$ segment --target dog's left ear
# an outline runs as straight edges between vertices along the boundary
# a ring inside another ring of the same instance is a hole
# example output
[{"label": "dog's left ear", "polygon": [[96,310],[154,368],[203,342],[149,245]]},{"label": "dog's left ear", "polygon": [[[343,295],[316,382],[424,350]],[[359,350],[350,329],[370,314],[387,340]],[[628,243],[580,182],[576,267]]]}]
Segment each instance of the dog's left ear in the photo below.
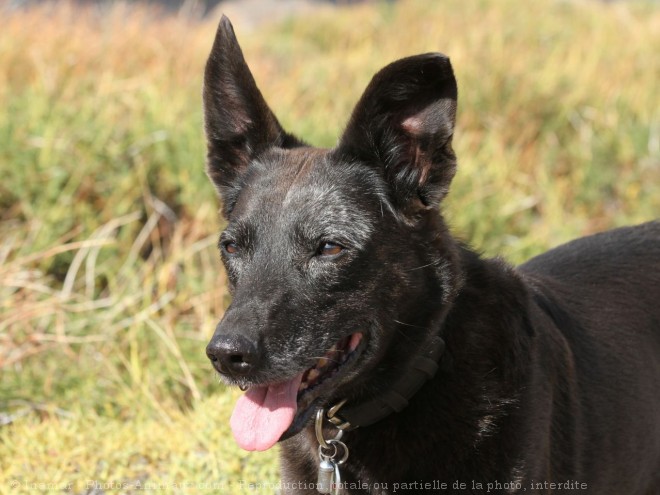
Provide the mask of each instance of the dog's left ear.
[{"label": "dog's left ear", "polygon": [[404,211],[435,207],[446,194],[456,169],[456,158],[451,146],[457,105],[457,86],[449,59],[442,54],[431,53],[400,59],[385,67],[374,76],[354,110],[336,151],[349,159],[355,158],[381,168],[393,192],[394,199]]},{"label": "dog's left ear", "polygon": [[231,211],[242,186],[242,178],[251,160],[270,147],[294,147],[302,144],[296,138],[285,132],[263,98],[247,65],[231,24],[227,17],[223,16],[218,28],[214,44],[205,68],[203,95],[203,103],[208,150],[207,173],[217,188],[223,200],[223,211],[226,217]]}]

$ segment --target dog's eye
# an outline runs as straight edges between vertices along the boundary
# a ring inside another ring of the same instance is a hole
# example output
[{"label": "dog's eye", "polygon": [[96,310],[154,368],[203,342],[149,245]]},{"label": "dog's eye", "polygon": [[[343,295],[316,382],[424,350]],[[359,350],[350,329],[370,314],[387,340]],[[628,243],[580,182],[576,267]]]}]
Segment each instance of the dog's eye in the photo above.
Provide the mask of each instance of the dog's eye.
[{"label": "dog's eye", "polygon": [[318,255],[323,256],[334,256],[340,254],[344,249],[344,247],[340,245],[333,242],[322,242],[319,247],[318,251]]},{"label": "dog's eye", "polygon": [[222,245],[226,253],[232,255],[237,253],[239,249],[236,243],[232,241],[227,241],[222,244]]}]

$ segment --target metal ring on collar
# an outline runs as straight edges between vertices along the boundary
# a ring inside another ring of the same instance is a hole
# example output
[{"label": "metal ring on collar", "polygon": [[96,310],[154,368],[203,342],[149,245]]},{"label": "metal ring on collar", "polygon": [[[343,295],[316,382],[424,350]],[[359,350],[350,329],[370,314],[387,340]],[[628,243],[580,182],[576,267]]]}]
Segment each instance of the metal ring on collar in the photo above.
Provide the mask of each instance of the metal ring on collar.
[{"label": "metal ring on collar", "polygon": [[332,439],[326,440],[323,435],[323,420],[325,415],[323,408],[319,408],[316,413],[315,428],[316,438],[322,448],[326,449],[330,449],[331,445],[328,443],[334,440],[335,441],[339,441],[343,435],[343,430],[338,430],[337,435]]},{"label": "metal ring on collar", "polygon": [[[342,465],[348,459],[349,455],[349,451],[346,445],[342,442],[336,439],[332,439],[327,441],[331,445],[335,448],[332,458],[333,462],[338,465]],[[338,452],[337,446],[339,446],[343,449],[344,453],[341,459],[337,460],[333,459],[337,456]]]},{"label": "metal ring on collar", "polygon": [[[327,448],[322,446],[323,445],[319,445],[318,449],[318,453],[320,458],[326,460],[334,461],[334,459],[337,455],[338,451],[337,446],[329,443]],[[328,455],[323,451],[327,449],[333,449],[333,450],[332,454]],[[334,442],[334,440],[330,440],[327,442]]]}]

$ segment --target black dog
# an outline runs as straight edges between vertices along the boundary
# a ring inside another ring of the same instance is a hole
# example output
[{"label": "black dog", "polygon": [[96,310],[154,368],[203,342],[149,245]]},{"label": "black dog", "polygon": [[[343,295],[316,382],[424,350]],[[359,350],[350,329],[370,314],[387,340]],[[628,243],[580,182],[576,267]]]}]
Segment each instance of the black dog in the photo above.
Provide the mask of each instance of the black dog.
[{"label": "black dog", "polygon": [[[482,259],[451,236],[437,207],[447,192],[457,164],[451,145],[458,91],[449,60],[441,54],[426,54],[395,61],[376,74],[357,105],[337,146],[329,150],[310,147],[283,130],[256,86],[227,18],[222,19],[206,69],[203,95],[208,146],[208,174],[220,192],[228,225],[219,242],[234,298],[206,350],[209,357],[226,382],[248,390],[235,407],[231,422],[236,441],[247,450],[265,450],[282,440],[282,492],[313,494],[334,481],[338,493],[583,493],[624,495],[660,493],[660,221],[616,230],[568,243],[515,268],[499,260]],[[331,441],[340,430],[347,430],[340,441]],[[322,427],[315,436],[314,422]]]}]

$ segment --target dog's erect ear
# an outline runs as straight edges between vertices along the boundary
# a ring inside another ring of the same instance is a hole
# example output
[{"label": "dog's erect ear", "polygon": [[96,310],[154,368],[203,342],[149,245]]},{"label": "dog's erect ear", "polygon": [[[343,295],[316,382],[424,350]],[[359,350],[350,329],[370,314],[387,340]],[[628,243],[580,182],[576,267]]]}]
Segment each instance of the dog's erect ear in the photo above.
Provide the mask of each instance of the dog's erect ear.
[{"label": "dog's erect ear", "polygon": [[251,160],[269,147],[293,147],[302,144],[292,136],[285,132],[263,98],[247,65],[231,24],[227,17],[223,16],[218,28],[214,44],[205,68],[203,95],[205,126],[208,148],[207,173],[218,189],[223,199],[225,216],[230,213],[242,184],[242,175]]},{"label": "dog's erect ear", "polygon": [[436,206],[445,195],[455,172],[456,160],[451,144],[456,114],[457,86],[449,59],[442,54],[431,53],[401,59],[387,66],[375,75],[356,106],[337,148],[337,152],[381,167],[400,207],[407,209],[413,206],[429,208]]}]

